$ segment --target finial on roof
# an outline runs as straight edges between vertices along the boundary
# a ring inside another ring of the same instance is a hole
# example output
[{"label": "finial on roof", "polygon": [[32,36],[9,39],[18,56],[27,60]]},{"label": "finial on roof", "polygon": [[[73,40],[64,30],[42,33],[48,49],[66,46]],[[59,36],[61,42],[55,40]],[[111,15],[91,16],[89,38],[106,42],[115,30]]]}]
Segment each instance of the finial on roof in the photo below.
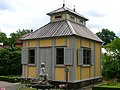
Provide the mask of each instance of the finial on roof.
[{"label": "finial on roof", "polygon": [[65,7],[65,0],[63,0],[63,7]]},{"label": "finial on roof", "polygon": [[74,6],[74,13],[75,11],[75,4]]}]

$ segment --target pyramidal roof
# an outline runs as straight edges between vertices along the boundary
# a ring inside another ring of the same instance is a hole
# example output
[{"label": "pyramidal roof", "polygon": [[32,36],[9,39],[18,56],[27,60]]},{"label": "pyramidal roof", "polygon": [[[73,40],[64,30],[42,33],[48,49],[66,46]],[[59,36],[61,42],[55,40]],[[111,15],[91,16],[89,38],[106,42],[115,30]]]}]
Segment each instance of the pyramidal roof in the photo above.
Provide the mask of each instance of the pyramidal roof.
[{"label": "pyramidal roof", "polygon": [[74,10],[72,10],[66,7],[62,7],[60,8],[59,8],[55,10],[48,13],[47,14],[47,15],[51,15],[50,16],[57,13],[67,12],[78,16],[79,17],[80,17],[86,20],[86,21],[89,20],[82,15],[78,13]]},{"label": "pyramidal roof", "polygon": [[[74,35],[89,39],[100,42],[104,42],[99,38],[84,25],[80,24],[77,23],[67,19],[58,21],[52,22],[50,22],[42,27],[33,32],[28,36],[22,39],[25,40],[37,39],[46,38],[59,37],[66,36],[70,36]],[[66,7],[65,6],[63,3],[63,7],[60,8],[53,11],[49,13],[47,13],[47,15],[51,15],[50,16],[61,13],[65,13],[74,14],[74,15],[83,19],[87,21],[88,19],[76,12],[75,13],[75,9],[73,10],[70,9]]]},{"label": "pyramidal roof", "polygon": [[104,42],[103,41],[90,31],[86,26],[79,24],[76,23],[68,20],[63,20],[61,21],[51,22],[38,29],[34,32],[33,32],[28,36],[23,39],[23,40],[32,39],[34,39],[47,38],[54,37],[69,36],[74,35],[89,39],[100,42]]}]

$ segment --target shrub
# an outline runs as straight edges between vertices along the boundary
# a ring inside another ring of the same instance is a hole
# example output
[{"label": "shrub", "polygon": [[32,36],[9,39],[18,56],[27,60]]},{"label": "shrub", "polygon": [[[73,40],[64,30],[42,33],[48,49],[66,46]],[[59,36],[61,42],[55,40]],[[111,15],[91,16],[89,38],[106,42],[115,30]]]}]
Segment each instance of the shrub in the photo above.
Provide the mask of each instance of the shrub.
[{"label": "shrub", "polygon": [[3,81],[11,82],[12,83],[21,82],[21,77],[19,76],[0,76],[0,80]]},{"label": "shrub", "polygon": [[103,62],[103,66],[102,73],[103,71],[103,76],[108,78],[109,79],[118,79],[119,82],[120,80],[120,38],[118,38],[114,40],[109,44],[105,46],[105,47],[107,51],[107,53],[103,54],[103,59],[102,57]]},{"label": "shrub", "polygon": [[1,49],[0,52],[0,74],[1,76],[10,75],[21,75],[22,68],[21,61],[21,48],[19,47],[6,47],[8,48]]},{"label": "shrub", "polygon": [[103,54],[103,69],[102,70],[103,76],[107,77],[109,79],[113,78],[117,78],[118,73],[119,75],[118,70],[118,65],[117,60],[113,60],[113,58],[112,57],[107,55],[106,53],[104,56]]}]

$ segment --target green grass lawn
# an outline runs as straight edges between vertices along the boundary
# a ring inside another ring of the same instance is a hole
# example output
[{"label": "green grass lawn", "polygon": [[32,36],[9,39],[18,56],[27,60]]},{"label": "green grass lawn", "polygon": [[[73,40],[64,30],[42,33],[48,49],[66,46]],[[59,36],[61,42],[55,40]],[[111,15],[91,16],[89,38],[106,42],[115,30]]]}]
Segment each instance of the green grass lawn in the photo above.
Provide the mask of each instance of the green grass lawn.
[{"label": "green grass lawn", "polygon": [[104,83],[106,84],[102,84],[97,87],[103,87],[116,88],[120,88],[120,83]]},{"label": "green grass lawn", "polygon": [[105,81],[102,83],[95,86],[97,87],[101,87],[114,88],[120,88],[120,83],[115,80],[111,80],[109,81]]},{"label": "green grass lawn", "polygon": [[32,88],[33,89],[30,88],[26,88],[24,89],[17,89],[20,90],[37,90]]}]

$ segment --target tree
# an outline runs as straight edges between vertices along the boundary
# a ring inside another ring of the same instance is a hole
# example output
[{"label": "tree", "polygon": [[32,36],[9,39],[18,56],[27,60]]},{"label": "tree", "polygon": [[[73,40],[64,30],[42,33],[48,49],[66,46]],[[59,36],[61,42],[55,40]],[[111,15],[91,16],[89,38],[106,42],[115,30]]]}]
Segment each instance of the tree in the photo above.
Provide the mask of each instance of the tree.
[{"label": "tree", "polygon": [[109,44],[105,46],[105,47],[107,51],[107,53],[103,54],[103,59],[102,57],[103,63],[103,76],[104,76],[110,79],[112,78],[116,78],[120,80],[120,38],[117,38],[115,39]]},{"label": "tree", "polygon": [[8,43],[8,39],[6,34],[2,32],[0,32],[0,43],[4,43],[2,44],[7,45]]},{"label": "tree", "polygon": [[21,30],[20,29],[14,33],[11,33],[10,35],[9,42],[9,46],[13,46],[11,45],[15,46],[15,44],[19,37],[25,34],[29,33],[33,31],[32,29],[30,30],[26,29],[25,31],[25,29]]},{"label": "tree", "polygon": [[21,75],[22,68],[21,61],[21,48],[19,47],[7,47],[5,48],[0,50],[0,75]]},{"label": "tree", "polygon": [[28,33],[33,32],[33,29],[29,30],[30,29],[26,29],[20,30],[20,28],[17,32],[16,30],[16,35],[17,33],[20,37],[21,36]]},{"label": "tree", "polygon": [[105,42],[104,45],[106,45],[110,43],[115,39],[118,38],[113,31],[111,31],[107,29],[102,29],[102,32],[99,32],[95,34],[101,39],[101,40]]}]

